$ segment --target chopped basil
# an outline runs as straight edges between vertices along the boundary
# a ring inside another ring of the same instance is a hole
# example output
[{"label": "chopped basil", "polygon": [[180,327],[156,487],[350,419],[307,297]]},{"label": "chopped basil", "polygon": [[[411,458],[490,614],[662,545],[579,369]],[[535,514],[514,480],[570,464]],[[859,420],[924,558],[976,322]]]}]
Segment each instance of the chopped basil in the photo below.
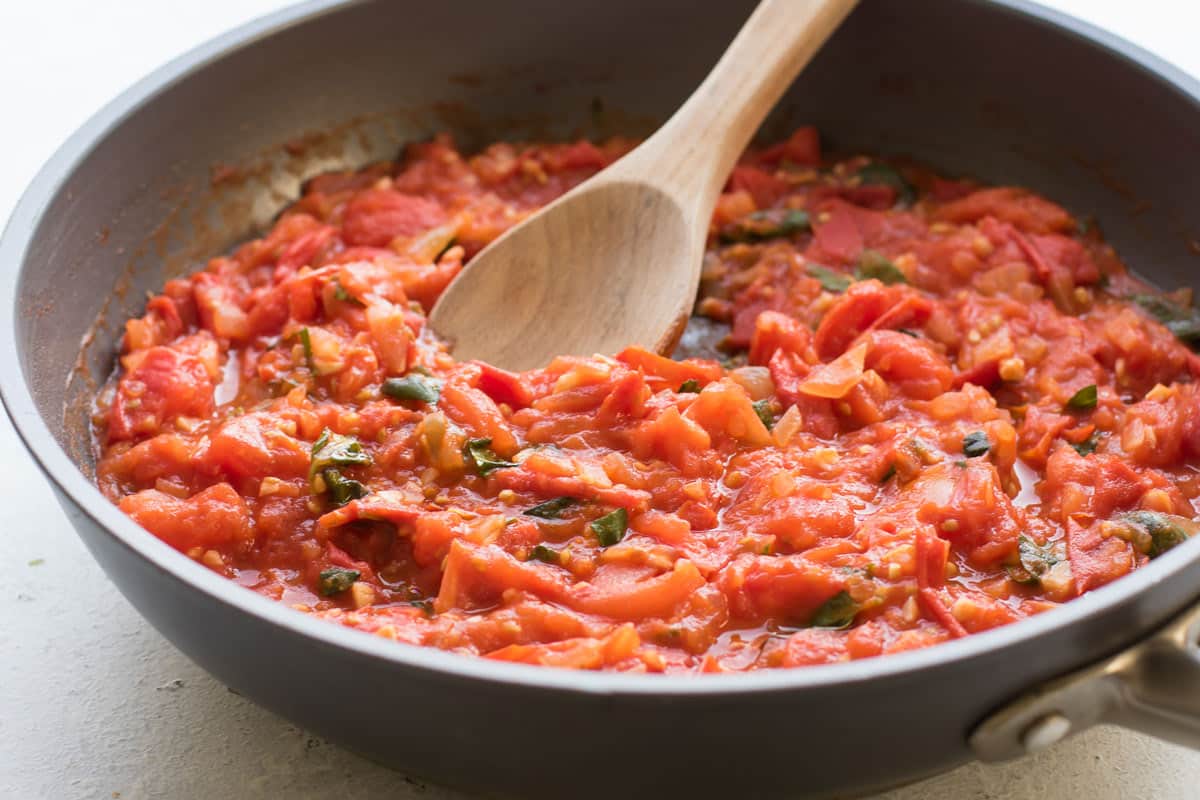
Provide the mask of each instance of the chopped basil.
[{"label": "chopped basil", "polygon": [[805,210],[777,208],[756,211],[739,220],[724,227],[720,233],[721,241],[727,243],[747,243],[760,242],[771,238],[789,236],[795,233],[809,230],[811,225],[809,216]]},{"label": "chopped basil", "polygon": [[364,305],[362,301],[350,294],[338,280],[334,280],[334,298],[339,301],[349,303],[360,306]]},{"label": "chopped basil", "polygon": [[698,380],[694,379],[688,379],[683,382],[678,389],[678,393],[698,393],[701,387]]},{"label": "chopped basil", "polygon": [[545,519],[556,519],[560,518],[562,512],[575,505],[579,502],[576,498],[567,496],[562,496],[544,502],[528,509],[523,512],[524,515]]},{"label": "chopped basil", "polygon": [[595,534],[601,546],[608,547],[616,544],[624,538],[627,532],[628,520],[627,511],[623,508],[619,508],[591,522],[590,527]]},{"label": "chopped basil", "polygon": [[671,627],[659,632],[659,638],[668,642],[673,643],[680,639],[683,633],[681,629],[677,627]]},{"label": "chopped basil", "polygon": [[1181,516],[1152,511],[1141,510],[1126,513],[1119,516],[1119,520],[1135,527],[1144,533],[1143,542],[1133,541],[1142,551],[1153,558],[1175,547],[1197,533],[1200,527],[1195,521]]},{"label": "chopped basil", "polygon": [[384,381],[381,387],[382,394],[393,399],[404,401],[414,401],[429,404],[436,404],[440,396],[441,382],[435,379],[423,375],[411,370],[406,376],[398,378],[389,378]]},{"label": "chopped basil", "polygon": [[1040,545],[1030,538],[1021,534],[1018,538],[1018,563],[1006,567],[1009,577],[1016,582],[1025,585],[1032,585],[1040,583],[1041,577],[1053,566],[1059,562],[1051,544]]},{"label": "chopped basil", "polygon": [[285,378],[281,378],[276,380],[271,381],[267,384],[267,388],[273,397],[277,397],[285,395],[300,385],[292,380]]},{"label": "chopped basil", "polygon": [[852,624],[856,615],[860,609],[858,604],[851,597],[847,591],[843,590],[833,596],[819,607],[810,622],[808,627],[840,630],[847,628]]},{"label": "chopped basil", "polygon": [[1092,454],[1096,449],[1103,436],[1101,430],[1095,430],[1085,441],[1070,445],[1080,456],[1086,456]]},{"label": "chopped basil", "polygon": [[332,500],[335,506],[344,506],[352,500],[364,498],[369,492],[361,482],[343,477],[338,469],[329,468],[322,471],[322,477]]},{"label": "chopped basil", "polygon": [[878,162],[873,162],[864,166],[856,173],[862,184],[885,185],[894,189],[899,203],[905,205],[910,205],[916,200],[916,192],[913,186],[892,166]]},{"label": "chopped basil", "polygon": [[361,573],[356,570],[337,567],[333,567],[320,572],[318,586],[321,595],[328,597],[338,594],[347,590],[360,578]]},{"label": "chopped basil", "polygon": [[310,479],[332,466],[371,465],[372,456],[364,449],[356,437],[339,435],[326,428],[312,446],[312,451],[310,470]]},{"label": "chopped basil", "polygon": [[536,560],[556,565],[561,563],[560,552],[544,544],[539,543],[532,548],[529,555],[529,560]]},{"label": "chopped basil", "polygon": [[311,371],[315,373],[315,369],[313,359],[313,353],[310,333],[307,327],[299,329],[298,337],[301,344],[307,367]]},{"label": "chopped basil", "polygon": [[434,258],[434,263],[436,263],[455,245],[457,241],[456,237],[451,237]]},{"label": "chopped basil", "polygon": [[481,477],[485,477],[498,469],[518,466],[516,463],[501,459],[490,447],[492,442],[490,438],[469,439],[463,449],[463,453],[469,462],[473,464],[476,473]]},{"label": "chopped basil", "polygon": [[409,600],[409,605],[420,609],[424,612],[426,616],[430,617],[434,616],[434,607],[432,601],[424,599]]},{"label": "chopped basil", "polygon": [[888,466],[879,481],[882,484],[887,482],[896,475],[897,469],[896,464],[892,461]]},{"label": "chopped basil", "polygon": [[1092,409],[1096,407],[1098,399],[1098,392],[1096,384],[1091,384],[1080,389],[1067,401],[1067,406],[1072,409],[1083,410]]},{"label": "chopped basil", "polygon": [[859,280],[876,279],[887,285],[904,284],[909,282],[903,272],[890,260],[880,252],[873,250],[864,250],[860,256],[858,264],[855,270],[855,275]]},{"label": "chopped basil", "polygon": [[816,279],[824,290],[834,293],[841,293],[847,290],[853,281],[849,276],[824,266],[816,264],[807,264],[806,271],[809,276]]},{"label": "chopped basil", "polygon": [[1200,310],[1190,306],[1185,306],[1167,295],[1139,294],[1129,298],[1166,327],[1179,339],[1193,348],[1200,344]]},{"label": "chopped basil", "polygon": [[963,454],[970,458],[986,455],[990,449],[991,444],[986,432],[982,431],[974,431],[963,438]]},{"label": "chopped basil", "polygon": [[771,403],[769,399],[764,399],[753,402],[752,406],[755,412],[768,431],[774,428],[775,421],[774,414],[771,407]]}]

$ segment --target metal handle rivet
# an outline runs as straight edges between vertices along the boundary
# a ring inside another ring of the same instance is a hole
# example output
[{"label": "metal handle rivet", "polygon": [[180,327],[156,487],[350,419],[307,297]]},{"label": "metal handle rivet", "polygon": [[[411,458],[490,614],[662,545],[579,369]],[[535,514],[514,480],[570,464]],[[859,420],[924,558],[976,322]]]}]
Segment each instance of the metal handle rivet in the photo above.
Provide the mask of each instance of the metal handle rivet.
[{"label": "metal handle rivet", "polygon": [[1046,748],[1062,740],[1071,731],[1071,721],[1062,713],[1055,711],[1043,715],[1029,725],[1021,735],[1021,742],[1027,752],[1036,752]]}]

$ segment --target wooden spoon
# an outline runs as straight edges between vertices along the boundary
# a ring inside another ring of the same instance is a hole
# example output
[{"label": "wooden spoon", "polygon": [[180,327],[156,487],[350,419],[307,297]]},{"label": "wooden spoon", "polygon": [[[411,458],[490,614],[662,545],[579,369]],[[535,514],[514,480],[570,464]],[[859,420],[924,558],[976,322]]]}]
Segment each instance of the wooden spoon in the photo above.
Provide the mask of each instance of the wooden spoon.
[{"label": "wooden spoon", "polygon": [[448,341],[458,359],[481,359],[505,369],[522,370],[545,365],[556,355],[612,354],[634,343],[669,354],[687,322],[697,289],[707,234],[716,199],[734,164],[769,111],[855,4],[857,0],[762,0],[704,82],[660,129],[636,149],[512,229],[479,253],[445,291],[428,319],[434,331]]}]

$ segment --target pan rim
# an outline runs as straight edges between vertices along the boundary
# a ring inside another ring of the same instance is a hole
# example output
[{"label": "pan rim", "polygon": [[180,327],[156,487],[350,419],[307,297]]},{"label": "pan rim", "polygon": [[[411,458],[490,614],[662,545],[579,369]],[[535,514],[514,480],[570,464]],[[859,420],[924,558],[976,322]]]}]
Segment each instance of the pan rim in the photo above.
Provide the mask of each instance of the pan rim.
[{"label": "pan rim", "polygon": [[[932,647],[875,658],[798,669],[760,670],[745,674],[672,676],[579,671],[500,662],[387,640],[303,614],[218,576],[141,528],[104,497],[56,441],[33,400],[16,340],[20,281],[31,241],[46,208],[81,162],[127,118],[194,71],[274,34],[364,0],[311,0],[243,24],[171,60],[123,91],[80,126],[41,168],[16,205],[0,239],[0,262],[8,266],[0,272],[0,330],[10,333],[0,341],[0,398],[24,447],[55,488],[97,527],[154,569],[221,604],[320,646],[333,647],[401,668],[429,670],[450,678],[490,682],[529,689],[609,696],[718,696],[806,690],[901,677],[934,667],[948,666],[1062,631],[1088,618],[1110,611],[1185,571],[1200,559],[1200,540],[1187,542],[1172,553],[1119,580],[1035,617]],[[1180,93],[1200,110],[1200,82],[1166,61],[1101,28],[1025,0],[971,0],[993,6],[1084,41]],[[1131,633],[1131,641],[1146,633],[1140,630]]]}]

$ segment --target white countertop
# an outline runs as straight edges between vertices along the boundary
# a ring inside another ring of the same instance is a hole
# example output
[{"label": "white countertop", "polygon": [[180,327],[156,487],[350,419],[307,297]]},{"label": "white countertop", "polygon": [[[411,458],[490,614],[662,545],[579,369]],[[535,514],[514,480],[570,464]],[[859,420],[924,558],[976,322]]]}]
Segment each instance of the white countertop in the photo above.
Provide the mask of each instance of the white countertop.
[{"label": "white countertop", "polygon": [[[456,798],[460,795],[418,783],[318,739],[225,689],[174,649],[126,603],[85,550],[5,419],[0,420],[0,480],[6,502],[0,503],[0,797],[39,800],[175,798]],[[278,0],[209,0],[190,4],[153,0],[0,0],[0,92],[5,111],[0,137],[0,217],[5,220],[22,189],[59,143],[105,101],[159,64],[234,25],[287,4]],[[1042,754],[1005,765],[973,765],[882,796],[886,800],[1085,797],[1094,800],[1195,798],[1200,784],[1200,754],[1118,729],[1094,729]],[[1200,48],[1195,47],[1197,12],[1174,0],[1052,0],[1047,3],[1111,29],[1200,76]]]}]

